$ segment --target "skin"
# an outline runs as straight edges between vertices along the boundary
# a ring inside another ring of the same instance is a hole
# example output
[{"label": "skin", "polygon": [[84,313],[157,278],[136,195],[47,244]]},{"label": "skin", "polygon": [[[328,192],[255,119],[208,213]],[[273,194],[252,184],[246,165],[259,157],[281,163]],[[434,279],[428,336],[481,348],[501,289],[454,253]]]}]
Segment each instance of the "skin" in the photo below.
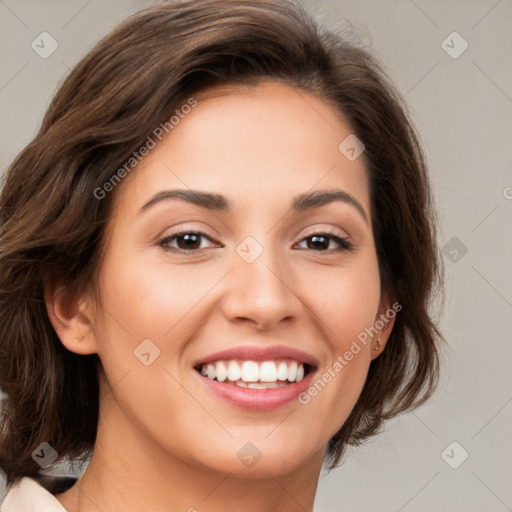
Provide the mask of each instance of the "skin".
[{"label": "skin", "polygon": [[[352,131],[333,107],[315,96],[279,83],[266,82],[254,87],[219,87],[197,96],[197,105],[115,190],[115,207],[105,240],[105,257],[99,270],[99,298],[85,293],[71,300],[59,286],[48,286],[46,296],[50,318],[65,347],[79,354],[98,353],[102,362],[99,433],[92,460],[76,485],[56,498],[71,512],[141,511],[311,511],[327,442],[347,418],[361,392],[371,360],[382,352],[394,321],[389,321],[378,335],[383,343],[377,352],[373,339],[306,406],[297,401],[271,411],[241,409],[212,395],[196,376],[193,363],[206,355],[242,344],[259,346],[286,345],[313,354],[319,362],[318,376],[325,372],[366,327],[370,327],[391,305],[382,303],[378,267],[372,231],[368,180],[362,157],[350,162],[337,147]],[[158,191],[179,188],[221,193],[231,202],[232,212],[211,211],[178,199],[162,201],[139,214],[140,208]],[[336,201],[308,211],[295,212],[290,209],[292,197],[315,189],[343,189],[361,204],[369,221],[352,205]],[[165,251],[158,241],[180,228],[205,232],[196,254],[187,254],[181,239],[168,243],[175,249]],[[151,339],[161,354],[149,367],[142,364],[132,353],[143,339]],[[263,253],[252,263],[245,262],[234,249],[249,235],[263,247]],[[333,239],[327,238],[324,248],[315,246],[308,237],[328,230],[351,240],[354,250],[344,251]],[[241,463],[236,453],[249,441],[261,451],[262,458],[250,468]]]}]

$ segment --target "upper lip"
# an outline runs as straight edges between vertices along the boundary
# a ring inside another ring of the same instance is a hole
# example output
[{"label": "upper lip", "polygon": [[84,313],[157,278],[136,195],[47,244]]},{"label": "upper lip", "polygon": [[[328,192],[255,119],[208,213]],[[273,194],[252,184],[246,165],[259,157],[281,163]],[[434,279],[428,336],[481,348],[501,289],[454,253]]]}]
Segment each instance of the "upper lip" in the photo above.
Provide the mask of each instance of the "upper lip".
[{"label": "upper lip", "polygon": [[240,346],[213,353],[198,360],[193,366],[196,366],[222,360],[241,360],[264,361],[283,359],[283,358],[295,360],[300,363],[304,363],[314,367],[318,367],[318,362],[316,358],[310,354],[294,348],[281,345],[267,346],[264,347],[252,345],[248,346]]}]

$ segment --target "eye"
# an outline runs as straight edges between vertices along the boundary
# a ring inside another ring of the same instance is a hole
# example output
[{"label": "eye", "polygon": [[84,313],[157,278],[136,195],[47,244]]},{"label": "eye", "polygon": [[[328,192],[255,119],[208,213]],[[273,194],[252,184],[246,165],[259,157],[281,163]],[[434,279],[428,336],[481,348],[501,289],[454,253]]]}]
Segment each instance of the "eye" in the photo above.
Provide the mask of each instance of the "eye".
[{"label": "eye", "polygon": [[[203,239],[211,242],[213,247],[220,247],[220,244],[215,243],[208,235],[200,231],[195,231],[188,229],[183,229],[161,239],[158,243],[164,250],[169,251],[182,252],[191,254],[200,252],[206,248],[202,243]],[[306,242],[306,247],[301,248],[318,252],[332,252],[351,251],[354,247],[352,243],[346,238],[330,232],[323,232],[310,235],[302,239],[299,244]],[[333,248],[333,244],[339,246]]]},{"label": "eye", "polygon": [[203,232],[188,230],[185,229],[174,233],[160,240],[157,244],[166,250],[189,253],[199,252],[205,248],[201,243],[203,239],[213,242],[211,238]]},{"label": "eye", "polygon": [[[300,243],[306,242],[306,245],[305,249],[323,252],[330,252],[349,251],[353,250],[354,246],[349,240],[349,239],[330,232],[323,232],[310,235],[302,239]],[[338,246],[338,249],[332,249],[332,242]]]}]

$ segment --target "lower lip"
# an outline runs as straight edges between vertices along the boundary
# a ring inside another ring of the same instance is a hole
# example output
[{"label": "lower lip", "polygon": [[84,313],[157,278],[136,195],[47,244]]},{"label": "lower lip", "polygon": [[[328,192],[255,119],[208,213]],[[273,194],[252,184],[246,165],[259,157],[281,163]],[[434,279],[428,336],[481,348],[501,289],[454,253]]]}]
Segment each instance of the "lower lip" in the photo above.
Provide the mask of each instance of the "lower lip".
[{"label": "lower lip", "polygon": [[270,410],[279,408],[289,404],[297,399],[298,402],[298,396],[308,388],[315,372],[312,369],[300,382],[288,384],[279,388],[259,389],[244,388],[233,384],[228,384],[210,379],[193,370],[198,376],[209,390],[218,397],[238,407],[253,410]]}]

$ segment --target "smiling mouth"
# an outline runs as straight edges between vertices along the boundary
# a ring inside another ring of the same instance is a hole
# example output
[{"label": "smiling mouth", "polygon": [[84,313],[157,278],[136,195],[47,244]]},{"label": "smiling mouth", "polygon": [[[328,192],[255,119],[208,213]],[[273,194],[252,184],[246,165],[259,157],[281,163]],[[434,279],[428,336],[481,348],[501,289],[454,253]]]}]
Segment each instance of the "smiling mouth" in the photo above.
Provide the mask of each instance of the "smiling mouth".
[{"label": "smiling mouth", "polygon": [[295,360],[271,360],[267,361],[239,360],[220,360],[218,361],[197,365],[193,368],[206,378],[214,381],[250,389],[272,389],[287,386],[301,381],[311,372],[312,368],[309,364],[300,362]]}]

